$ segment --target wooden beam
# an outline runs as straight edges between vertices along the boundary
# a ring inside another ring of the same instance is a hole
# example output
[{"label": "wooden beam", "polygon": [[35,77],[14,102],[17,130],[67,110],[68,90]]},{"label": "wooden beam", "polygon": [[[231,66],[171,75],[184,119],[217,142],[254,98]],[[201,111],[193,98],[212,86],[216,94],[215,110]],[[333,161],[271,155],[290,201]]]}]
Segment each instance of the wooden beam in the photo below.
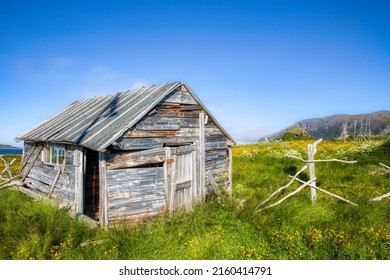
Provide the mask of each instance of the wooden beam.
[{"label": "wooden beam", "polygon": [[[334,197],[339,199],[350,204],[357,206],[357,204],[344,198],[342,198],[342,197],[332,193],[312,184],[309,185],[309,186],[314,188],[327,194]],[[294,179],[292,180],[296,180],[302,183],[306,183],[304,181],[300,179],[295,177],[290,176],[289,177]]]},{"label": "wooden beam", "polygon": [[231,195],[232,191],[232,167],[233,163],[232,148],[231,146],[228,146],[228,151],[227,149],[228,155],[228,169],[229,175],[228,173],[229,181],[228,190]]},{"label": "wooden beam", "polygon": [[294,191],[290,193],[278,201],[273,204],[270,205],[259,210],[257,211],[261,211],[263,210],[277,205],[281,203],[288,198],[296,194],[308,185],[309,185],[317,179],[315,177],[306,182]]},{"label": "wooden beam", "polygon": [[83,160],[84,157],[83,152],[83,148],[79,146],[77,146],[75,152],[74,150],[75,179],[75,212],[80,214],[84,213],[84,184],[83,171],[84,167]]},{"label": "wooden beam", "polygon": [[[316,145],[316,144],[318,141],[313,144],[309,144],[308,147],[308,161],[312,161],[309,163],[308,162],[309,168],[310,179],[316,178],[315,177],[315,167],[314,162],[313,162],[316,151],[317,151],[316,146]],[[311,187],[311,198],[313,205],[316,201],[316,189],[313,187]],[[310,185],[314,186],[316,185],[315,181],[312,181],[314,182]]]},{"label": "wooden beam", "polygon": [[201,112],[200,114],[199,112],[199,186],[202,199],[204,199],[206,195],[205,182],[205,113]]},{"label": "wooden beam", "polygon": [[107,171],[105,153],[103,152],[99,152],[99,180],[100,188],[99,209],[99,221],[100,225],[104,228],[108,228],[109,224],[108,223],[108,212],[107,187]]},{"label": "wooden beam", "polygon": [[373,198],[373,199],[370,200],[373,201],[379,201],[390,196],[390,192],[388,193],[387,193],[381,196]]},{"label": "wooden beam", "polygon": [[23,176],[22,177],[21,181],[24,181],[26,177],[27,177],[35,163],[39,156],[41,151],[42,151],[43,147],[44,146],[40,146],[36,149],[35,148],[34,151],[35,153],[35,150],[37,150],[37,151],[36,155],[33,158],[30,164],[28,165],[27,163],[27,170]]},{"label": "wooden beam", "polygon": [[292,177],[290,178],[293,178],[289,183],[284,186],[283,186],[278,189],[273,193],[265,200],[259,205],[263,205],[265,204],[274,196],[283,190],[289,187],[294,181],[297,176],[305,170],[308,166],[308,164],[307,164]]},{"label": "wooden beam", "polygon": [[54,180],[51,186],[50,190],[48,194],[48,198],[50,198],[52,194],[54,189],[56,186],[59,179],[60,175],[64,173],[66,165],[66,160],[64,159],[61,167],[58,171]]},{"label": "wooden beam", "polygon": [[390,167],[382,163],[378,163],[382,166],[385,167],[385,168],[390,170]]},{"label": "wooden beam", "polygon": [[288,157],[292,158],[297,159],[306,163],[310,163],[323,162],[333,162],[350,163],[357,163],[357,161],[351,161],[336,159],[317,160],[305,160],[299,157],[287,154],[284,155],[287,157]]}]

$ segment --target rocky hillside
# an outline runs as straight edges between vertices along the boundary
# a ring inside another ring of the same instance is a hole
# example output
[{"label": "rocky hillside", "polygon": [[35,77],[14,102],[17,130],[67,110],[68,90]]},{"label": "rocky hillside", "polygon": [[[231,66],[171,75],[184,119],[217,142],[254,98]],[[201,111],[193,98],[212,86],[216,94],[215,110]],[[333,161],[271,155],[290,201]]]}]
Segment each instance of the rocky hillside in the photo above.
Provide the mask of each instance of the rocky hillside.
[{"label": "rocky hillside", "polygon": [[302,120],[295,123],[284,129],[270,135],[260,138],[259,141],[269,140],[282,138],[288,130],[294,127],[299,127],[307,131],[311,137],[318,139],[318,138],[329,139],[337,138],[341,136],[343,132],[343,125],[346,126],[346,132],[350,135],[370,132],[374,135],[390,135],[390,111],[384,110],[372,113],[355,115],[341,114],[333,115],[321,118],[315,118]]}]

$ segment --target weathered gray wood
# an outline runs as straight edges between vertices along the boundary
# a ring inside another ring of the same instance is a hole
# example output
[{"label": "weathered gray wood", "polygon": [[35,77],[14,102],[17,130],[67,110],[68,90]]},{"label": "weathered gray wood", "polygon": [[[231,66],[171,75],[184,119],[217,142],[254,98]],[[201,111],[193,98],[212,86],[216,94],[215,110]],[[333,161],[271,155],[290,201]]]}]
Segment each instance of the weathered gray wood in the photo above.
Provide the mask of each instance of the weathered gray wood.
[{"label": "weathered gray wood", "polygon": [[48,198],[50,198],[54,189],[56,186],[59,178],[62,173],[64,173],[66,165],[66,161],[64,158],[64,160],[61,167],[58,171],[51,186],[50,190],[48,194]]},{"label": "weathered gray wood", "polygon": [[202,110],[203,108],[199,105],[181,105],[180,108],[180,110],[184,111],[188,110],[193,111],[198,110]]},{"label": "weathered gray wood", "polygon": [[154,200],[152,201],[144,201],[131,203],[117,204],[109,203],[109,217],[111,218],[115,216],[128,215],[145,213],[149,212],[162,211],[165,209],[165,201],[163,200]]},{"label": "weathered gray wood", "polygon": [[232,192],[232,168],[233,162],[232,147],[230,146],[228,146],[228,171],[229,181],[228,190],[231,195]]},{"label": "weathered gray wood", "polygon": [[278,201],[268,206],[258,210],[259,211],[261,211],[268,208],[273,207],[277,205],[278,205],[284,201],[288,198],[296,194],[308,185],[309,185],[316,180],[315,176],[314,178],[312,178],[308,181],[306,182],[294,191],[290,193]]},{"label": "weathered gray wood", "polygon": [[[47,165],[41,162],[37,161],[31,171],[28,177],[30,177],[40,181],[50,186],[51,186],[53,182],[53,178],[55,177],[57,173],[58,167],[51,165]],[[64,187],[69,186],[74,187],[74,178],[75,170],[74,166],[67,165],[66,171],[64,172],[63,176],[60,176],[58,183],[58,187]]]},{"label": "weathered gray wood", "polygon": [[39,181],[33,178],[28,177],[28,178],[25,179],[24,184],[30,188],[40,192],[43,193],[41,194],[47,196],[47,194],[50,190],[50,186]]},{"label": "weathered gray wood", "polygon": [[83,159],[84,157],[83,152],[83,148],[79,146],[78,146],[74,152],[74,156],[75,176],[74,174],[75,180],[75,212],[78,213],[84,213],[84,181],[83,176],[84,170]]},{"label": "weathered gray wood", "polygon": [[[350,204],[357,206],[357,204],[340,196],[339,196],[321,188],[320,188],[312,183],[308,186],[315,188],[315,189],[325,193],[329,195],[339,199]],[[306,182],[300,179],[295,176],[296,177],[290,176],[288,176],[294,180],[298,181],[299,182],[304,183]]]},{"label": "weathered gray wood", "polygon": [[108,200],[108,213],[109,221],[120,220],[133,215],[143,215],[152,212],[161,211],[165,209],[166,205],[165,183],[164,176],[164,168],[160,167],[155,168],[131,168],[125,169],[107,170]]},{"label": "weathered gray wood", "polygon": [[19,175],[16,176],[14,178],[10,179],[7,180],[1,183],[0,184],[0,189],[5,188],[11,187],[14,188],[16,186],[20,186],[24,184],[19,180],[18,181]]},{"label": "weathered gray wood", "polygon": [[113,148],[120,150],[135,150],[150,149],[163,148],[164,144],[169,145],[187,145],[192,143],[198,140],[198,137],[194,136],[176,136],[178,137],[156,138],[124,138],[118,139],[118,141],[113,144]]},{"label": "weathered gray wood", "polygon": [[[308,163],[309,167],[310,180],[311,179],[315,178],[315,169],[314,162],[313,162],[316,151],[316,147],[315,143],[313,144],[309,144],[308,147],[308,161],[310,161],[310,163]],[[313,183],[311,185],[311,200],[313,204],[316,202],[316,190],[315,185],[316,187],[316,183],[314,180]]]},{"label": "weathered gray wood", "polygon": [[157,149],[152,149],[135,152],[123,152],[113,153],[107,156],[107,168],[110,169],[126,168],[140,166],[144,165],[149,164],[161,163],[165,161],[165,152],[164,148],[155,148]]},{"label": "weathered gray wood", "polygon": [[303,168],[298,171],[295,175],[291,177],[292,179],[289,183],[281,187],[271,194],[267,199],[263,201],[260,205],[264,205],[265,204],[274,196],[279,193],[283,190],[289,187],[299,175],[300,174],[308,167],[308,164],[305,164]]},{"label": "weathered gray wood", "polygon": [[137,129],[148,130],[178,130],[182,127],[197,127],[198,125],[197,119],[195,118],[166,117],[159,117],[154,115],[144,119],[144,120],[140,121],[136,126]]},{"label": "weathered gray wood", "polygon": [[382,163],[379,163],[379,164],[387,169],[390,169],[390,167]]},{"label": "weathered gray wood", "polygon": [[188,180],[188,181],[181,182],[176,184],[176,189],[177,191],[180,190],[191,188],[192,184],[192,180]]},{"label": "weathered gray wood", "polygon": [[108,198],[110,202],[115,200],[116,201],[124,201],[131,202],[148,201],[161,199],[165,199],[165,192],[164,188],[148,189],[142,189],[142,188],[138,190],[130,189],[129,191],[117,192],[108,192]]},{"label": "weathered gray wood", "polygon": [[288,157],[300,160],[306,163],[310,163],[323,162],[333,162],[350,163],[357,163],[357,161],[351,161],[336,159],[317,160],[305,160],[299,157],[287,154],[284,155],[287,157]]},{"label": "weathered gray wood", "polygon": [[205,182],[205,149],[206,151],[205,142],[205,131],[204,133],[205,125],[205,115],[203,112],[199,113],[199,143],[198,141],[199,147],[199,178],[198,182],[199,184],[200,192],[202,199],[204,199],[206,195]]},{"label": "weathered gray wood", "polygon": [[[23,170],[31,157],[34,153],[35,150],[37,146],[35,144],[32,148],[30,147],[28,155],[24,156],[24,159],[22,165],[20,169],[20,173],[22,173]],[[25,153],[27,149],[26,148],[32,144],[29,143],[25,143]]]},{"label": "weathered gray wood", "polygon": [[39,147],[33,150],[32,153],[35,153],[30,163],[26,165],[27,170],[24,173],[21,180],[24,181],[24,180],[29,174],[34,165],[40,154],[43,148],[43,146],[39,146]]},{"label": "weathered gray wood", "polygon": [[9,179],[13,179],[14,176],[13,175],[10,169],[10,168],[12,165],[16,160],[16,158],[12,159],[13,160],[9,163],[6,162],[2,156],[0,156],[0,159],[3,160],[5,166],[4,170],[0,173],[0,178],[2,178],[2,175],[6,173],[4,172],[7,172],[9,176]]},{"label": "weathered gray wood", "polygon": [[210,150],[205,152],[205,162],[217,159],[226,159],[228,156],[228,150],[226,149],[222,149],[220,150]]},{"label": "weathered gray wood", "polygon": [[167,210],[170,210],[171,204],[171,183],[172,185],[171,178],[171,171],[173,159],[172,158],[171,152],[171,148],[167,147],[165,148],[166,156],[166,160],[164,163],[164,174],[165,188],[166,204]]},{"label": "weathered gray wood", "polygon": [[100,189],[99,210],[99,223],[105,228],[109,227],[108,222],[108,211],[107,190],[107,172],[105,154],[104,152],[99,152],[99,181]]},{"label": "weathered gray wood", "polygon": [[205,149],[206,151],[220,149],[227,149],[227,143],[226,141],[222,141],[220,142],[206,142],[205,145]]},{"label": "weathered gray wood", "polygon": [[379,201],[390,196],[390,192],[388,193],[387,193],[383,195],[376,197],[370,200],[373,201]]},{"label": "weathered gray wood", "polygon": [[124,136],[126,138],[162,138],[175,137],[177,133],[177,130],[146,130],[138,129],[134,129],[132,130],[127,132]]},{"label": "weathered gray wood", "polygon": [[181,146],[176,148],[175,150],[175,154],[178,155],[182,155],[192,153],[194,150],[195,152],[196,147],[193,145],[188,145],[184,146]]},{"label": "weathered gray wood", "polygon": [[161,103],[173,103],[186,104],[193,105],[197,104],[197,103],[188,92],[180,91],[182,90],[177,90],[165,98]]},{"label": "weathered gray wood", "polygon": [[207,169],[211,169],[211,168],[223,165],[226,167],[227,165],[226,157],[224,158],[219,158],[211,160],[205,162],[205,168]]}]

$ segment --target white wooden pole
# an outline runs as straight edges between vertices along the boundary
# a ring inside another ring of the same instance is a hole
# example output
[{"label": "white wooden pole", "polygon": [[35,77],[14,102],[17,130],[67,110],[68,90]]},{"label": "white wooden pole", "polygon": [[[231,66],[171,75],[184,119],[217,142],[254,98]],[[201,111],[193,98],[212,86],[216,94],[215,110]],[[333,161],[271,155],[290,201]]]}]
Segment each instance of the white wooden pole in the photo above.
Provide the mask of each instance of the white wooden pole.
[{"label": "white wooden pole", "polygon": [[[316,152],[316,146],[311,144],[309,144],[308,147],[308,161],[312,161],[314,160],[314,156]],[[316,189],[313,187],[312,186],[315,186],[317,182],[313,181],[311,185],[312,185],[311,188],[311,200],[314,205],[316,202]],[[309,165],[310,180],[313,180],[311,179],[315,178],[315,169],[314,162],[310,162]]]}]

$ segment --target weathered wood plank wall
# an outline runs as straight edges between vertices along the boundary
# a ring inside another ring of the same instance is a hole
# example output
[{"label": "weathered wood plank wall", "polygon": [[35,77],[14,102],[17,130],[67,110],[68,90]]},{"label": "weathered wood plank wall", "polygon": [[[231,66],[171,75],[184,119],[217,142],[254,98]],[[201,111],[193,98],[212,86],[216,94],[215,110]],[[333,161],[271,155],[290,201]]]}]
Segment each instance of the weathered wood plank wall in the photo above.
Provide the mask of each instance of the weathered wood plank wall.
[{"label": "weathered wood plank wall", "polygon": [[[75,148],[73,145],[68,145],[66,148],[65,158],[67,162],[64,172],[60,175],[51,195],[53,198],[64,204],[68,204],[73,208],[75,208],[75,167],[73,164],[73,159]],[[44,196],[48,195],[61,165],[50,165],[43,163],[40,153],[24,181],[25,185],[34,191]],[[26,142],[24,147],[25,151],[25,155],[28,155],[35,146],[43,145],[43,143],[38,143]],[[28,162],[24,162],[25,166],[29,165],[33,159],[33,157],[28,158],[24,156],[24,160],[28,160]]]},{"label": "weathered wood plank wall", "polygon": [[107,197],[108,205],[107,209],[109,222],[122,219],[129,220],[136,219],[145,215],[145,213],[157,213],[166,209],[165,197],[164,167],[156,167],[154,168],[131,168],[111,170],[107,169]]},{"label": "weathered wood plank wall", "polygon": [[[208,117],[201,107],[184,88],[171,94],[163,100],[135,125],[126,132],[112,144],[106,155],[107,165],[108,218],[110,222],[122,219],[135,219],[167,210],[172,211],[178,208],[189,208],[193,199],[203,198],[206,191],[212,191],[211,182],[221,183],[227,188],[230,184],[229,176],[222,177],[229,172],[228,139]],[[204,190],[200,185],[202,181],[206,185]],[[204,122],[200,121],[200,115],[204,115]],[[212,180],[205,178],[205,172]],[[204,164],[198,163],[201,158]],[[204,172],[200,170],[203,164]]]}]

